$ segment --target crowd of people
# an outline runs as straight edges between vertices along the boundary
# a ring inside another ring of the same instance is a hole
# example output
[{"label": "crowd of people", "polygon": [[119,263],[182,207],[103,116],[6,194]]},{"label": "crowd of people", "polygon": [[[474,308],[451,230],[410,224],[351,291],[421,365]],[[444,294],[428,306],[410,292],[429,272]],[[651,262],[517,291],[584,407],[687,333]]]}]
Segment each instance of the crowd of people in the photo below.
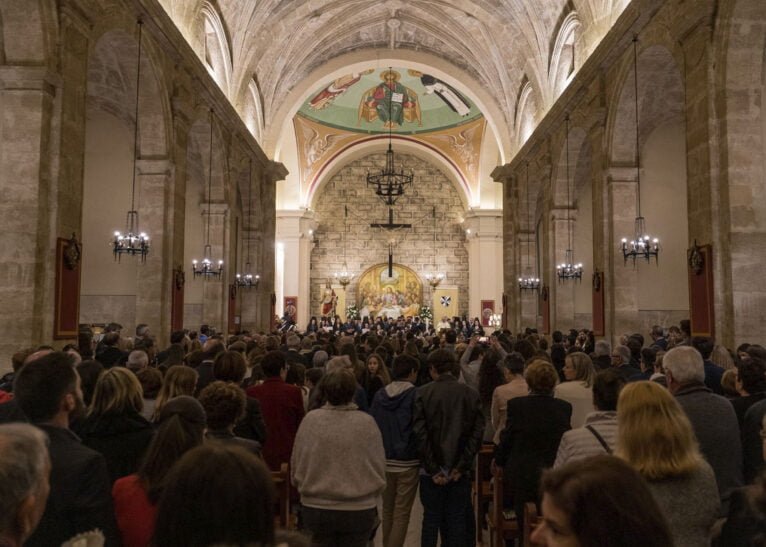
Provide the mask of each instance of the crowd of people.
[{"label": "crowd of people", "polygon": [[[483,444],[494,448],[493,470],[502,471],[508,514],[523,528],[525,503],[537,503],[542,515],[530,538],[535,545],[651,546],[756,545],[766,541],[766,476],[763,472],[766,411],[766,347],[744,344],[730,352],[709,338],[691,336],[688,320],[670,328],[652,327],[648,341],[640,333],[624,335],[615,346],[585,330],[541,336],[532,328],[514,336],[505,329],[490,334],[446,319],[435,325],[404,319],[387,328],[314,329],[312,319],[306,332],[242,333],[224,338],[205,325],[198,333],[173,332],[168,346],[160,351],[147,325],[139,325],[132,340],[112,323],[96,344],[86,331],[75,346],[21,349],[12,359],[13,371],[0,380],[0,546],[90,545],[163,546],[260,545],[363,547],[380,533],[384,547],[405,546],[413,503],[418,495],[423,507],[421,546],[474,546],[476,531],[472,491],[476,457]],[[285,530],[275,526],[277,497],[272,476],[289,464],[293,513]]]}]

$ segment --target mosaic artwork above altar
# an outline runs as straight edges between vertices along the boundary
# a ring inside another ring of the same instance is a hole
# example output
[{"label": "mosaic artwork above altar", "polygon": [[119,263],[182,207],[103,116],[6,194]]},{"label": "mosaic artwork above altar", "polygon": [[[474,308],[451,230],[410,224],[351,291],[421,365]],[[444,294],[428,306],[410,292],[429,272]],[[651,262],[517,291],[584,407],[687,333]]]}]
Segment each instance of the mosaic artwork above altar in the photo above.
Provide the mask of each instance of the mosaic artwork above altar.
[{"label": "mosaic artwork above altar", "polygon": [[418,275],[408,267],[397,264],[393,264],[392,277],[388,277],[388,263],[382,263],[371,267],[363,273],[359,280],[357,292],[357,307],[362,317],[367,316],[371,318],[382,317],[417,316],[421,308],[423,293],[423,285]]}]

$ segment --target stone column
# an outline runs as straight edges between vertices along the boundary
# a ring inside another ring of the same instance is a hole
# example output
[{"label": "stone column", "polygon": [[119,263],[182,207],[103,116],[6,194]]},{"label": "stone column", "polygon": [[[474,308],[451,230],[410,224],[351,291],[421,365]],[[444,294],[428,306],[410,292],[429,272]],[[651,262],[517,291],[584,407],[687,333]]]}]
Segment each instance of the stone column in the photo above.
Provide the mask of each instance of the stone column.
[{"label": "stone column", "polygon": [[469,258],[469,297],[468,308],[470,317],[481,317],[481,300],[494,300],[496,313],[501,310],[504,278],[503,273],[504,256],[503,251],[503,212],[498,210],[483,210],[479,209],[469,211],[462,225],[466,231],[466,242]]},{"label": "stone column", "polygon": [[23,347],[51,341],[55,271],[55,234],[50,222],[58,214],[51,169],[51,134],[55,89],[51,74],[44,67],[2,66],[0,70],[0,174],[3,198],[0,202],[0,215],[3,219],[4,236],[0,251],[0,312],[7,319],[0,345],[0,362],[4,368],[12,353]]},{"label": "stone column", "polygon": [[300,328],[305,328],[311,315],[310,308],[310,262],[314,231],[317,227],[313,212],[306,210],[282,210],[277,212],[276,219],[276,240],[284,246],[283,293],[280,298],[287,296],[297,296],[298,300],[297,322]]},{"label": "stone column", "polygon": [[[510,170],[510,165],[506,164],[495,169],[490,175],[495,181],[503,184],[502,242],[502,263],[503,267],[502,286],[502,292],[507,297],[506,322],[509,329],[514,333],[518,332],[521,321],[521,308],[516,280],[518,276],[516,265],[517,245],[515,234],[517,229],[515,210],[517,203],[514,199],[514,189],[512,183],[512,174]],[[502,306],[502,294],[500,305]]]},{"label": "stone column", "polygon": [[[227,270],[235,266],[224,261],[224,274],[220,279],[216,278],[195,281],[204,283],[203,292],[203,309],[202,313],[203,323],[215,328],[217,332],[226,332],[227,324],[226,312],[228,300]],[[217,267],[219,260],[225,260],[226,242],[229,237],[228,213],[229,209],[226,204],[218,203],[204,203],[203,208],[203,214],[207,215],[209,210],[210,233],[211,259],[213,267]]]},{"label": "stone column", "polygon": [[[564,281],[558,280],[556,267],[564,261],[566,252],[570,248],[570,228],[573,232],[576,219],[576,209],[560,207],[554,209],[551,214],[550,247],[552,252],[551,263],[551,275],[550,292],[552,300],[551,311],[551,330],[568,330],[572,328],[576,328],[574,314],[574,284],[580,282],[572,279]],[[577,249],[572,249],[574,253],[573,259],[575,264],[579,262]]]},{"label": "stone column", "polygon": [[287,175],[288,171],[281,163],[270,161],[264,164],[259,164],[257,173],[259,178],[258,195],[259,202],[256,206],[259,213],[259,221],[257,225],[262,239],[259,256],[261,283],[256,294],[257,304],[257,315],[256,326],[258,330],[269,331],[272,323],[271,310],[271,295],[276,293],[275,276],[275,246],[276,224],[276,183],[284,179]]},{"label": "stone column", "polygon": [[[518,233],[517,243],[519,252],[518,255],[519,266],[517,269],[518,274],[516,280],[520,277],[525,276],[529,270],[530,275],[538,275],[535,267],[537,258],[535,230],[525,230]],[[520,290],[517,283],[513,292],[518,294],[519,304],[519,313],[521,320],[520,324],[516,328],[516,332],[527,327],[536,327],[538,311],[539,297],[539,291],[531,290]]]},{"label": "stone column", "polygon": [[167,160],[138,160],[136,164],[137,174],[137,195],[141,198],[137,204],[141,231],[146,232],[150,239],[150,251],[145,263],[139,264],[137,269],[136,302],[136,324],[146,323],[158,338],[158,344],[162,347],[169,341],[171,302],[171,280],[173,265],[172,240],[174,219],[173,200],[173,165]]},{"label": "stone column", "polygon": [[606,239],[605,254],[607,261],[606,308],[605,313],[612,337],[612,343],[616,344],[622,334],[635,331],[639,327],[638,284],[638,269],[625,266],[619,243],[623,237],[629,237],[634,232],[636,188],[635,168],[610,168],[607,177],[607,186],[609,221],[608,235]]}]

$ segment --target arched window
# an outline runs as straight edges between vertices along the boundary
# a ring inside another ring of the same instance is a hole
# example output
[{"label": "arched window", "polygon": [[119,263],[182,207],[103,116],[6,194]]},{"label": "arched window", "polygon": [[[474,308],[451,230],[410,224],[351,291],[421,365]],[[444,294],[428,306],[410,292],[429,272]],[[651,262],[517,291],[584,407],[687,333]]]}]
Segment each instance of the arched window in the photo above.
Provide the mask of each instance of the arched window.
[{"label": "arched window", "polygon": [[580,34],[581,24],[576,11],[570,11],[561,22],[557,36],[551,52],[549,79],[553,88],[553,98],[558,97],[570,82],[581,61],[577,53],[577,45]]},{"label": "arched window", "polygon": [[203,30],[202,43],[202,59],[211,75],[222,90],[228,96],[230,92],[232,66],[229,46],[222,20],[216,10],[209,2],[205,2],[201,10]]},{"label": "arched window", "polygon": [[537,97],[534,88],[525,75],[518,97],[516,109],[516,122],[515,126],[518,146],[521,147],[526,141],[532,133],[536,125],[536,118],[538,107]]}]

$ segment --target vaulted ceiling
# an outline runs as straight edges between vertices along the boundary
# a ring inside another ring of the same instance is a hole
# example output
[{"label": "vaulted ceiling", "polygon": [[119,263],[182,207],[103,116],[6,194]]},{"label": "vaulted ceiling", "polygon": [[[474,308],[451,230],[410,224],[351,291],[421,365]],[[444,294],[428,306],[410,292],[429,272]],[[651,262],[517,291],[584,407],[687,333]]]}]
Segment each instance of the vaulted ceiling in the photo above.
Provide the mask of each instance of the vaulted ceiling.
[{"label": "vaulted ceiling", "polygon": [[577,36],[575,68],[579,66],[608,30],[630,0],[386,0],[375,2],[364,0],[159,0],[191,45],[204,59],[207,37],[215,25],[206,25],[206,20],[218,18],[218,32],[225,49],[224,62],[229,64],[225,91],[236,108],[242,110],[247,95],[255,86],[263,140],[288,121],[283,118],[286,101],[295,101],[294,92],[306,78],[345,55],[368,55],[367,60],[379,58],[398,51],[426,54],[429,58],[438,59],[469,77],[470,82],[462,82],[465,91],[480,90],[491,102],[491,108],[496,112],[495,129],[510,135],[508,142],[514,142],[519,100],[525,85],[530,85],[534,95],[532,120],[539,121],[561,91],[556,87],[554,66],[557,43],[563,24],[575,14]]}]

